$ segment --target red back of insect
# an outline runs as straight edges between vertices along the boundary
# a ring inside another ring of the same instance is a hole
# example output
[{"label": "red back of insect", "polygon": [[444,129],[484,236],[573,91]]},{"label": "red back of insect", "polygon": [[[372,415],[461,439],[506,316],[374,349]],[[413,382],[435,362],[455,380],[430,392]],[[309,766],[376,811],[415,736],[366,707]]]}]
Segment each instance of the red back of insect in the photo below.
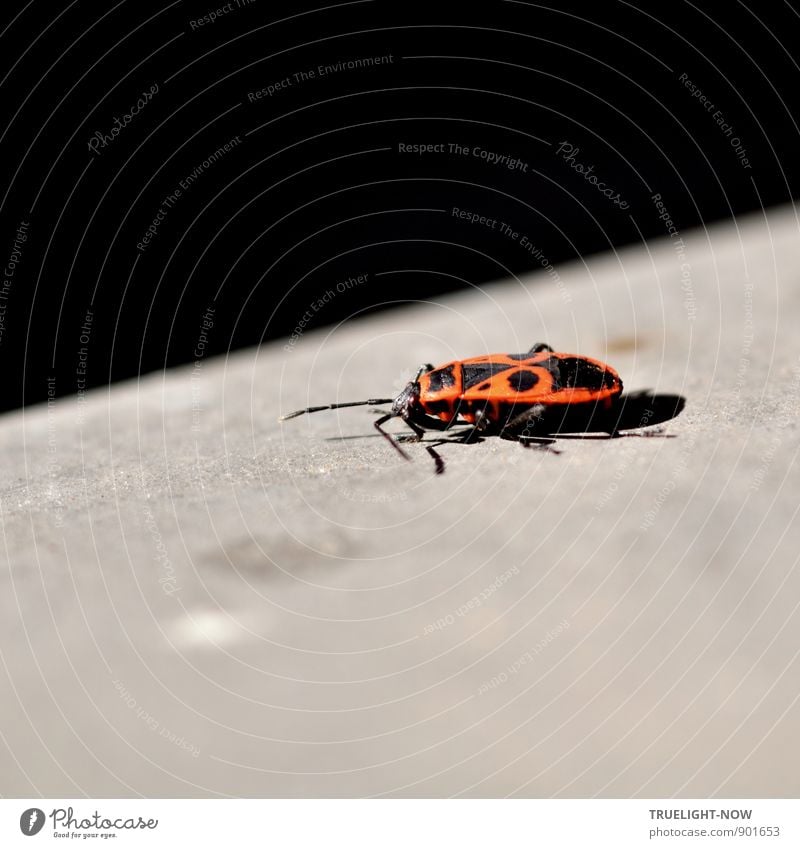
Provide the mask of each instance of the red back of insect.
[{"label": "red back of insect", "polygon": [[420,376],[420,404],[428,414],[449,422],[457,412],[467,422],[472,422],[478,409],[491,421],[498,423],[512,412],[539,405],[547,407],[588,404],[609,407],[622,391],[622,382],[616,371],[598,360],[571,354],[544,351],[532,354],[492,354],[448,363]]}]

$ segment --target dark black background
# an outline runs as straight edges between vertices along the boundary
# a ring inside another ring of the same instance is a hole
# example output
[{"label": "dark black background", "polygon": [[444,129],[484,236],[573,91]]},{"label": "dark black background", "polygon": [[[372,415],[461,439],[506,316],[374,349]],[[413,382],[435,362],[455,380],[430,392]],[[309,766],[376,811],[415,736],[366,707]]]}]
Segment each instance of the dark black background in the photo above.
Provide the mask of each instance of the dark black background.
[{"label": "dark black background", "polygon": [[[720,4],[713,13],[688,3],[544,5],[511,1],[475,4],[362,2],[328,6],[255,0],[194,31],[190,21],[226,5],[219,2],[5,3],[1,14],[2,192],[0,255],[5,268],[19,224],[29,221],[28,238],[7,289],[0,342],[4,382],[2,409],[42,401],[50,384],[59,394],[195,359],[205,313],[214,310],[204,356],[291,333],[313,299],[348,277],[368,272],[370,282],[332,300],[307,326],[360,317],[363,313],[541,267],[518,243],[496,231],[452,217],[453,206],[504,220],[535,243],[551,263],[666,233],[651,196],[659,192],[680,229],[791,200],[797,194],[798,11],[787,3]],[[398,143],[452,143],[514,155],[529,165],[526,173],[504,169],[472,156],[399,154]],[[136,248],[167,195],[219,146],[238,135],[242,142],[206,170],[169,211],[146,250]],[[159,93],[98,156],[87,149],[94,132],[107,132],[154,83]],[[575,157],[624,198],[629,208],[613,204],[555,153],[564,140],[581,150]],[[340,61],[391,54],[393,62],[297,82],[293,74]],[[728,133],[680,80],[683,73],[698,87],[731,128]],[[289,77],[291,85],[251,104],[247,94]],[[730,137],[739,137],[750,168],[737,156]],[[417,269],[417,273],[373,275],[397,269]]]}]

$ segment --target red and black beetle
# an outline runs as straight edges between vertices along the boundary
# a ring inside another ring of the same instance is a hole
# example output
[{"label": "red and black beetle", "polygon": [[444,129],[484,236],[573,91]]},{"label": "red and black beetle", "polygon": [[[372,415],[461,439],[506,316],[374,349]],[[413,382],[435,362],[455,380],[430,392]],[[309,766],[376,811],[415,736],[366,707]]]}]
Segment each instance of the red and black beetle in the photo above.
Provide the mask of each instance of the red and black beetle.
[{"label": "red and black beetle", "polygon": [[[460,438],[465,442],[481,435],[496,435],[530,444],[547,434],[583,432],[594,430],[616,435],[615,409],[623,388],[622,381],[614,369],[592,358],[556,352],[547,344],[537,343],[525,354],[492,354],[450,362],[440,366],[424,365],[397,397],[311,407],[282,416],[281,421],[316,411],[363,405],[392,404],[390,412],[375,421],[374,426],[404,458],[410,459],[397,441],[419,441],[427,430],[446,431],[460,422],[472,425]],[[394,417],[401,418],[414,432],[414,436],[395,439],[381,426]],[[445,465],[432,447],[428,447],[440,473]]]}]

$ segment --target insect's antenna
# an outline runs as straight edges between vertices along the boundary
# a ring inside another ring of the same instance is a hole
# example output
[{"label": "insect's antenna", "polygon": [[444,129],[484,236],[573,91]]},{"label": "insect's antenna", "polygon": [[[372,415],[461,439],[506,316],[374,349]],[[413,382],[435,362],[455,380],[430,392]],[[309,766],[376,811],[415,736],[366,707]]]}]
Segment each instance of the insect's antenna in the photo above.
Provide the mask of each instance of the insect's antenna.
[{"label": "insect's antenna", "polygon": [[306,408],[282,416],[277,420],[284,421],[305,414],[326,410],[365,405],[377,405],[391,403],[395,400],[392,398],[379,398],[355,402],[340,403]]}]

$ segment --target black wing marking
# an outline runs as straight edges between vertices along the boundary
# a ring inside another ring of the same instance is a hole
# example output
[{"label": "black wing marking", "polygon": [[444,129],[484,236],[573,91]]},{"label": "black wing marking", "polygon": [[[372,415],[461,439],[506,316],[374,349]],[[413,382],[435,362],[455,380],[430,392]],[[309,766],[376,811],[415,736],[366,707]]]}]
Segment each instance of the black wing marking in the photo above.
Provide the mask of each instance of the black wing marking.
[{"label": "black wing marking", "polygon": [[560,380],[562,388],[573,389],[599,390],[613,386],[614,379],[612,374],[604,369],[585,359],[577,357],[565,357],[558,360],[558,366],[560,374]]},{"label": "black wing marking", "polygon": [[462,365],[463,380],[462,385],[462,391],[470,388],[476,384],[482,382],[491,378],[497,374],[507,370],[515,366],[505,363],[496,363],[489,362],[485,363]]},{"label": "black wing marking", "polygon": [[429,372],[429,382],[430,391],[434,393],[455,386],[455,380],[454,371],[452,365],[443,368],[435,370]]},{"label": "black wing marking", "polygon": [[532,371],[527,369],[520,369],[507,377],[510,388],[516,392],[525,392],[535,387],[539,381],[538,375]]}]

